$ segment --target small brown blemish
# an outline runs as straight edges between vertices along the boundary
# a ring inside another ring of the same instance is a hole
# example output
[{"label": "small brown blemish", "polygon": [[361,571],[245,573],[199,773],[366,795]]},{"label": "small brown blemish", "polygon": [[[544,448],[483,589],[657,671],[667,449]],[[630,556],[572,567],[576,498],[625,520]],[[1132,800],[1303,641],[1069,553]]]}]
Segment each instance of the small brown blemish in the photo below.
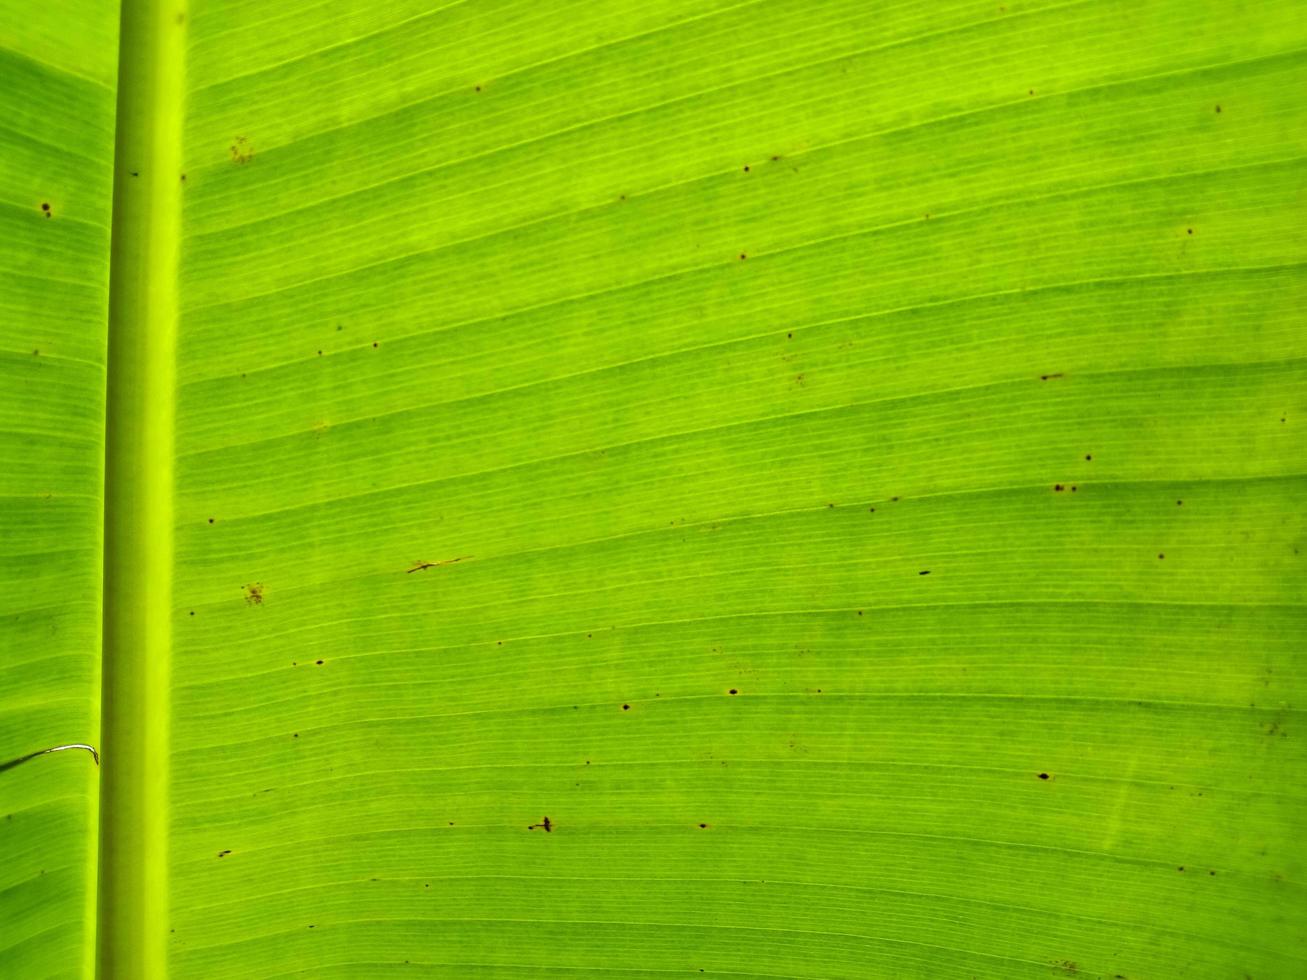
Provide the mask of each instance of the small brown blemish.
[{"label": "small brown blemish", "polygon": [[258,582],[248,584],[242,587],[246,590],[246,603],[252,605],[262,605],[264,601],[264,588],[263,584]]},{"label": "small brown blemish", "polygon": [[1050,774],[1046,772],[1038,772],[1038,778],[1045,781],[1050,779]]},{"label": "small brown blemish", "polygon": [[748,165],[744,165],[743,168],[743,172],[747,173],[750,172],[750,166]]},{"label": "small brown blemish", "polygon": [[324,664],[324,660],[320,659],[319,659],[315,661],[316,665],[322,665]]},{"label": "small brown blemish", "polygon": [[729,689],[728,693],[731,695],[735,695],[739,694],[738,689],[732,688],[733,689]]},{"label": "small brown blemish", "polygon": [[1064,374],[1060,373],[1053,373],[1041,375],[1040,378],[1041,381],[1046,381],[1052,379],[1062,378]]},{"label": "small brown blemish", "polygon": [[1215,107],[1215,113],[1219,114],[1223,111],[1221,107],[1218,103]]},{"label": "small brown blemish", "polygon": [[1187,230],[1187,234],[1192,236],[1194,232],[1192,228],[1188,228]]},{"label": "small brown blemish", "polygon": [[1087,462],[1092,460],[1092,455],[1090,454],[1086,454],[1084,458]]},{"label": "small brown blemish", "polygon": [[215,518],[211,517],[209,518],[208,519],[208,523],[211,525],[215,523]]},{"label": "small brown blemish", "polygon": [[925,576],[931,574],[931,570],[922,570],[918,572],[919,576]]},{"label": "small brown blemish", "polygon": [[229,149],[233,163],[240,165],[248,163],[254,157],[254,151],[247,137],[239,135],[235,137]]},{"label": "small brown blemish", "polygon": [[233,853],[230,849],[219,851],[217,856],[220,858]]},{"label": "small brown blemish", "polygon": [[375,341],[371,344],[374,349],[379,347],[379,342]]},{"label": "small brown blemish", "polygon": [[541,823],[529,825],[527,830],[542,829],[547,833],[552,832],[552,823],[549,817],[545,816]]},{"label": "small brown blemish", "polygon": [[631,706],[628,704],[623,704],[622,706],[622,710],[625,711],[629,711]]},{"label": "small brown blemish", "polygon": [[699,823],[698,825],[699,829],[707,829],[708,825],[707,823]]},{"label": "small brown blemish", "polygon": [[745,253],[740,253],[738,258],[742,261],[747,259],[747,254]]},{"label": "small brown blemish", "polygon": [[475,556],[465,555],[449,559],[434,561],[419,560],[414,562],[412,566],[405,573],[411,573],[431,568],[440,567],[457,563],[473,558]]},{"label": "small brown blemish", "polygon": [[1183,501],[1179,499],[1177,499],[1176,504],[1177,506],[1181,506],[1183,505]]},{"label": "small brown blemish", "polygon": [[1066,488],[1061,484],[1055,484],[1053,488],[1055,492],[1061,492]]},{"label": "small brown blemish", "polygon": [[1164,553],[1159,553],[1156,557],[1160,560],[1164,560],[1165,556]]}]

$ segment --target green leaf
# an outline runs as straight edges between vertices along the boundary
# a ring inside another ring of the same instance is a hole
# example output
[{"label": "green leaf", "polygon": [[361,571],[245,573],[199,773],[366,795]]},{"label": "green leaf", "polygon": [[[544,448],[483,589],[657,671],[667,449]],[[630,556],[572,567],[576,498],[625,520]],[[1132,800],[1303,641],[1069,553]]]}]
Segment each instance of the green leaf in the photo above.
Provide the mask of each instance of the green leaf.
[{"label": "green leaf", "polygon": [[[98,745],[102,771],[82,752],[46,753],[0,773],[0,975],[87,974],[98,930],[101,975],[128,977],[597,977],[1298,977],[1307,961],[1301,718],[1307,651],[1303,546],[1307,22],[1297,4],[628,2],[127,3],[120,52],[101,8],[57,12],[4,0],[21,26],[3,48],[4,311],[1,761],[67,743]],[[116,140],[112,250],[107,179]]]},{"label": "green leaf", "polygon": [[49,752],[20,763],[22,756],[70,743],[99,743],[100,642],[106,334],[118,12],[105,4],[81,0],[59,4],[9,0],[0,6],[0,244],[0,648],[0,975],[18,978],[89,974],[94,964],[98,781],[95,763],[86,751]]}]

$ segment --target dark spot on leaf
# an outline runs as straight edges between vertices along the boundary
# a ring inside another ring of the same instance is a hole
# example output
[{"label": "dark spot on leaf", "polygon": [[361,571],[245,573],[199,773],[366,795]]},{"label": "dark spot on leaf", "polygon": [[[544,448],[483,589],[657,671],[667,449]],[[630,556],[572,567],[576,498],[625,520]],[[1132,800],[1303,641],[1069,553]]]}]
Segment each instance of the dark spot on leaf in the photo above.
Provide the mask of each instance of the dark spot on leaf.
[{"label": "dark spot on leaf", "polygon": [[549,817],[545,816],[540,824],[533,824],[528,826],[528,830],[541,829],[548,833],[552,831],[552,824]]},{"label": "dark spot on leaf", "polygon": [[189,615],[193,617],[195,615],[195,611],[193,610],[192,609],[189,613]]},{"label": "dark spot on leaf", "polygon": [[1189,235],[1193,235],[1193,233],[1194,233],[1192,228],[1188,228],[1187,230],[1187,234]]},{"label": "dark spot on leaf", "polygon": [[1158,557],[1159,560],[1163,560],[1165,557],[1164,553],[1159,553],[1157,557]]},{"label": "dark spot on leaf", "polygon": [[242,587],[247,591],[246,600],[247,604],[254,605],[262,605],[264,601],[264,586],[260,583],[255,582]]},{"label": "dark spot on leaf", "polygon": [[230,849],[219,851],[217,856],[220,858],[229,854],[232,853]]},{"label": "dark spot on leaf", "polygon": [[325,660],[319,659],[314,662],[318,665],[323,665],[324,661]]},{"label": "dark spot on leaf", "polygon": [[215,518],[211,517],[207,519],[209,524],[214,524],[215,522]]},{"label": "dark spot on leaf", "polygon": [[1182,872],[1186,871],[1184,866],[1180,866],[1177,868],[1178,872]]},{"label": "dark spot on leaf", "polygon": [[738,693],[738,689],[732,688],[733,689],[729,689],[728,693],[731,695],[737,695]]},{"label": "dark spot on leaf", "polygon": [[371,344],[373,348],[378,348],[379,344],[379,343],[375,341]]},{"label": "dark spot on leaf", "polygon": [[1219,104],[1215,106],[1215,112],[1219,115],[1222,111],[1221,107]]},{"label": "dark spot on leaf", "polygon": [[705,823],[699,823],[698,826],[701,829],[705,829],[709,826]]},{"label": "dark spot on leaf", "polygon": [[922,570],[918,572],[919,576],[923,576],[931,574],[930,570]]},{"label": "dark spot on leaf", "polygon": [[292,737],[297,739],[299,737],[299,733],[295,732],[297,733],[293,733]]},{"label": "dark spot on leaf", "polygon": [[1062,492],[1064,489],[1063,485],[1059,484],[1055,484],[1053,488],[1055,492]]},{"label": "dark spot on leaf", "polygon": [[623,704],[622,707],[622,711],[626,711],[630,710],[630,705],[628,704]]},{"label": "dark spot on leaf", "polygon": [[745,253],[740,253],[739,255],[739,259],[743,261],[747,259],[747,254]]},{"label": "dark spot on leaf", "polygon": [[1040,772],[1037,777],[1041,780],[1046,780],[1050,779],[1050,774],[1046,772]]},{"label": "dark spot on leaf", "polygon": [[44,212],[49,213],[51,209],[50,203],[44,201],[41,205],[41,210]]},{"label": "dark spot on leaf", "polygon": [[746,173],[750,172],[750,168],[749,165],[744,165],[743,170]]},{"label": "dark spot on leaf", "polygon": [[1063,377],[1063,374],[1059,372],[1060,373],[1053,373],[1041,375],[1040,378],[1041,381],[1046,381],[1051,379],[1055,379]]},{"label": "dark spot on leaf", "polygon": [[1092,459],[1092,455],[1087,453],[1084,457],[1086,461],[1091,461]]},{"label": "dark spot on leaf", "polygon": [[1183,501],[1178,499],[1176,502],[1177,507],[1178,506],[1182,506],[1183,502]]}]

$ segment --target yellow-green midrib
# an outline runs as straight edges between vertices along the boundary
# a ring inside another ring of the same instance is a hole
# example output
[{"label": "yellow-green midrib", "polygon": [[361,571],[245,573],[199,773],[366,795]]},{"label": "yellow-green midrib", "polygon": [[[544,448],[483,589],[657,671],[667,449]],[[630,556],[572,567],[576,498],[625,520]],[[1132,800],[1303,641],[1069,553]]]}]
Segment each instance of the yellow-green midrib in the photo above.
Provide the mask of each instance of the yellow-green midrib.
[{"label": "yellow-green midrib", "polygon": [[173,554],[172,542],[177,252],[180,217],[182,101],[185,13],[164,0],[127,0],[123,9],[114,204],[113,270],[109,317],[109,371],[106,446],[105,566],[104,797],[101,826],[99,973],[104,977],[153,979],[167,976],[169,797],[168,793]]}]

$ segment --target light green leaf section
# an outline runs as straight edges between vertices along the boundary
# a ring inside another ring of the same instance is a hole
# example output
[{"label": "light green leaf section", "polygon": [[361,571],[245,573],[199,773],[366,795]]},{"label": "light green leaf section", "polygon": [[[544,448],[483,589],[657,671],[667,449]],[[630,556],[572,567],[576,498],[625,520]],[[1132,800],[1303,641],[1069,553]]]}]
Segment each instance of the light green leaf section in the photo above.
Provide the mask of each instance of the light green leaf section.
[{"label": "light green leaf section", "polygon": [[26,755],[69,743],[99,744],[102,489],[106,337],[118,19],[114,4],[81,0],[55,3],[7,0],[0,15],[0,976],[22,978],[89,976],[95,932],[98,772],[91,754],[84,751],[53,751],[10,766]]},{"label": "light green leaf section", "polygon": [[[114,262],[111,382],[106,677],[106,789],[101,975],[113,977],[772,978],[1297,978],[1307,972],[1307,805],[1301,723],[1307,686],[1306,544],[1307,22],[1299,2],[1014,3],[755,0],[331,0],[138,0],[127,10],[119,157],[142,160],[139,184],[119,173]],[[6,2],[24,15],[1,47],[0,251],[0,531],[0,761],[94,733],[115,26],[103,8]],[[0,772],[0,976],[67,975],[90,969],[96,772],[84,753],[63,751]]]},{"label": "light green leaf section", "polygon": [[205,0],[189,10],[179,339],[169,961],[174,977],[967,977],[1294,978],[1304,965],[1303,669],[1304,308],[1307,24],[1297,3],[400,3],[267,4]]}]

